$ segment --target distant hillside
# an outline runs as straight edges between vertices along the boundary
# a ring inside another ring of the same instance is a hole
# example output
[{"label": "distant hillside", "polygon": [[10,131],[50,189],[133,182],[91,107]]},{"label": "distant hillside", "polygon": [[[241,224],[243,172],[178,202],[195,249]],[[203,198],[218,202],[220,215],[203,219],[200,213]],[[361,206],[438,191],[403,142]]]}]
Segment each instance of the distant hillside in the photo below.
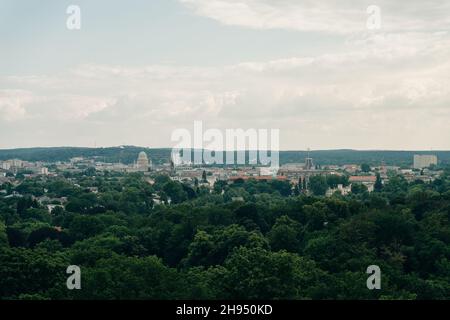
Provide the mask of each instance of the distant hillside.
[{"label": "distant hillside", "polygon": [[[154,149],[132,146],[125,146],[123,147],[95,148],[65,147],[49,148],[29,148],[0,150],[0,160],[6,160],[15,158],[28,161],[43,161],[47,162],[66,161],[74,157],[97,157],[101,160],[107,162],[121,162],[127,164],[133,163],[137,158],[139,152],[145,151],[155,164],[167,163],[170,157],[171,149]],[[433,154],[437,155],[440,163],[450,164],[450,151],[368,151],[346,150],[320,150],[318,151],[311,151],[310,155],[316,163],[323,165],[332,164],[344,164],[353,163],[355,164],[368,163],[376,165],[383,161],[388,165],[411,165],[413,161],[413,154]],[[280,151],[280,160],[281,164],[299,162],[303,162],[308,153],[305,151]]]},{"label": "distant hillside", "polygon": [[16,158],[27,161],[43,161],[48,162],[67,161],[74,157],[97,157],[102,161],[115,163],[119,162],[127,164],[133,163],[137,158],[140,151],[145,151],[154,163],[167,163],[170,155],[170,149],[150,149],[141,147],[129,146],[123,147],[95,148],[71,147],[39,148],[24,148],[18,149],[0,150],[0,160],[3,160]]},{"label": "distant hillside", "polygon": [[[356,164],[367,163],[375,165],[379,164],[384,161],[386,165],[400,165],[410,166],[413,162],[413,156],[416,154],[430,154],[437,155],[439,163],[450,164],[450,151],[369,151],[347,150],[320,150],[318,151],[311,151],[310,155],[314,160],[315,162],[323,165],[330,164],[338,164],[338,165],[351,163]],[[307,151],[284,151],[280,153],[280,163],[302,162],[307,155]]]}]

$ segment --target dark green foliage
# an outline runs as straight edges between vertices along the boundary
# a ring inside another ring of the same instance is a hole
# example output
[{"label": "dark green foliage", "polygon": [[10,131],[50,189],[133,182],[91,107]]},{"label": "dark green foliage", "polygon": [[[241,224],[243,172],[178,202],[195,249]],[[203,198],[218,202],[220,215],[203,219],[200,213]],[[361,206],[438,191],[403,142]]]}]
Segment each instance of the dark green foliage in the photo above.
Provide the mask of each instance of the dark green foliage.
[{"label": "dark green foliage", "polygon": [[286,250],[292,252],[299,252],[300,246],[301,234],[302,230],[301,225],[297,222],[291,219],[287,216],[282,216],[276,220],[276,222],[268,234],[270,244],[273,251]]},{"label": "dark green foliage", "polygon": [[353,183],[351,187],[351,192],[354,194],[363,195],[361,194],[366,194],[368,192],[368,188],[364,185],[360,183]]},{"label": "dark green foliage", "polygon": [[6,231],[6,227],[4,223],[1,220],[0,222],[0,248],[4,248],[4,247],[8,246],[8,236]]},{"label": "dark green foliage", "polygon": [[53,254],[43,249],[39,249],[31,250],[22,248],[4,249],[0,249],[0,296],[3,298],[16,298],[23,294],[40,294],[44,297],[49,298],[57,298],[65,286],[66,280],[65,272],[69,262],[67,255],[60,253]]},{"label": "dark green foliage", "polygon": [[[165,176],[155,176],[155,184],[150,185],[143,175],[91,172],[71,173],[69,179],[62,176],[30,179],[9,187],[9,193],[19,190],[23,197],[0,197],[0,299],[403,299],[450,299],[450,169],[432,183],[407,182],[403,177],[393,176],[370,193],[364,185],[352,184],[352,194],[323,197],[326,188],[348,183],[345,176],[309,177],[308,188],[313,194],[306,192],[305,179],[300,182],[296,194],[289,182],[280,181],[242,181],[232,184],[217,182],[210,191],[198,185],[176,182]],[[66,267],[77,264],[82,270],[82,290],[66,290]],[[382,290],[368,291],[366,268],[370,265],[379,265],[382,271]],[[50,198],[68,197],[63,206],[49,213],[46,206],[36,200],[43,192]],[[98,187],[98,195],[88,191],[89,186]]]},{"label": "dark green foliage", "polygon": [[348,186],[349,182],[348,180],[348,176],[344,175],[327,175],[326,178],[327,185],[331,188],[337,188],[338,185],[341,184],[344,186]]},{"label": "dark green foliage", "polygon": [[380,192],[383,186],[381,177],[379,173],[377,173],[376,176],[376,181],[374,185],[374,190],[378,192]]},{"label": "dark green foliage", "polygon": [[321,196],[325,195],[326,192],[329,186],[328,185],[326,177],[317,175],[318,176],[312,176],[309,180],[309,188],[314,195]]}]

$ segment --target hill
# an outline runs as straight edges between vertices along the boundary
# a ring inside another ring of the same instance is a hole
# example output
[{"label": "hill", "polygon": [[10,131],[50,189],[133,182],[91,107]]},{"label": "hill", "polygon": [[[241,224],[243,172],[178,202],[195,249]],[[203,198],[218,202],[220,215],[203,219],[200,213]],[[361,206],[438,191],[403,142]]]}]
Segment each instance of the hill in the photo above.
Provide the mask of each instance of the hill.
[{"label": "hill", "polygon": [[[71,158],[76,157],[96,157],[106,162],[119,162],[127,164],[132,163],[136,160],[139,152],[145,151],[155,164],[159,164],[166,163],[170,157],[171,149],[167,148],[159,148],[157,149],[134,146],[122,146],[118,147],[98,148],[74,147],[25,148],[15,149],[0,149],[0,160],[13,159],[15,158],[27,161],[42,161],[46,162],[67,161]],[[316,163],[323,165],[334,164],[340,165],[351,163],[357,164],[366,163],[377,165],[383,161],[388,165],[401,165],[408,166],[412,164],[414,154],[433,154],[437,155],[440,163],[450,164],[450,151],[385,151],[381,150],[365,151],[343,149],[341,150],[316,150],[309,153]],[[308,153],[307,151],[280,151],[280,164],[303,162]]]}]

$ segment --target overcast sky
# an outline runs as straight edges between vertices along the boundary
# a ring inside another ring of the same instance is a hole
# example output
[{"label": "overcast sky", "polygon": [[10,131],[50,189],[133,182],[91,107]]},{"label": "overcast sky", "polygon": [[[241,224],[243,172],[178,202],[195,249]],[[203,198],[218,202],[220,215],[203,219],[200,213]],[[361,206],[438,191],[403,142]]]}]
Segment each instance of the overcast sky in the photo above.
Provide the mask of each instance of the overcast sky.
[{"label": "overcast sky", "polygon": [[[40,146],[113,146],[125,144],[152,147],[172,147],[171,132],[178,128],[192,129],[194,120],[203,120],[205,128],[280,129],[280,149],[388,149],[411,150],[450,149],[450,0],[377,1],[345,0],[160,0],[140,1],[86,0],[58,1],[0,0],[0,148]],[[71,3],[81,7],[81,30],[68,30],[66,9]],[[381,9],[381,30],[367,29],[367,7],[373,3]]]}]

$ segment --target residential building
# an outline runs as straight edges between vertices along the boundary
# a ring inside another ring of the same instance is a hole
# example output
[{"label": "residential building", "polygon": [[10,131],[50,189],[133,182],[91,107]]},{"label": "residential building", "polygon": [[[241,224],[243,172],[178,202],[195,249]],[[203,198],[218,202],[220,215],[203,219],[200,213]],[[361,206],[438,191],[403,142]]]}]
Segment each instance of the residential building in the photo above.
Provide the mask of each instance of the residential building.
[{"label": "residential building", "polygon": [[413,165],[414,169],[419,169],[426,168],[432,165],[437,165],[438,160],[436,155],[414,155],[414,161]]}]

